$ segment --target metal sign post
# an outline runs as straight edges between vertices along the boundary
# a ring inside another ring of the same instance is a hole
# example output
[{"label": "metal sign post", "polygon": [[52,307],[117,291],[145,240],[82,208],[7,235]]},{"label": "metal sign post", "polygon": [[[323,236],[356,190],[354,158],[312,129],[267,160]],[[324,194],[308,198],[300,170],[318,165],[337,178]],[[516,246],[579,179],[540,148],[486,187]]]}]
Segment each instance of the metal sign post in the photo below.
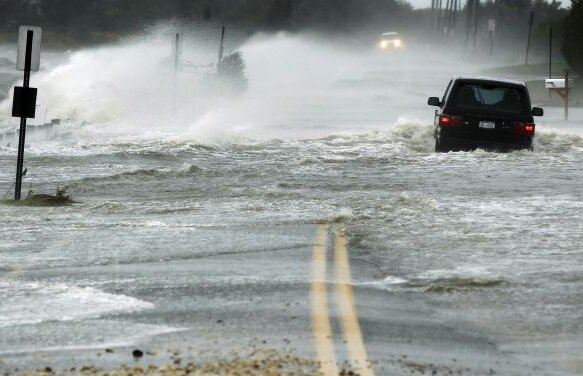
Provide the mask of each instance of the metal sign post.
[{"label": "metal sign post", "polygon": [[38,27],[21,26],[19,32],[19,37],[17,63],[17,69],[24,71],[23,87],[14,87],[12,117],[20,117],[19,139],[17,161],[15,189],[15,200],[20,200],[23,172],[24,153],[27,119],[35,117],[37,89],[29,87],[30,77],[30,71],[39,71],[40,61],[40,49],[42,30]]},{"label": "metal sign post", "polygon": [[529,57],[531,42],[533,25],[534,23],[534,11],[531,11],[529,21],[528,35],[527,40],[527,44],[525,58],[525,65],[528,65],[528,61]]}]

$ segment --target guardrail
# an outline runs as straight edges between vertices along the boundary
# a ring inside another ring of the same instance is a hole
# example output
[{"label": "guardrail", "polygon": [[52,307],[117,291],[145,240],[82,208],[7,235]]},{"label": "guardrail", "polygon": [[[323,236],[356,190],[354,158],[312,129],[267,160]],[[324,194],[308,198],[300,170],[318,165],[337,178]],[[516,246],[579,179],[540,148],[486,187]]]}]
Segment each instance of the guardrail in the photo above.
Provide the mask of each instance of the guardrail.
[{"label": "guardrail", "polygon": [[[60,119],[53,119],[50,123],[46,123],[37,125],[27,125],[27,135],[33,138],[48,138],[52,137],[55,133],[55,127],[60,125]],[[19,133],[20,129],[18,127],[8,130],[0,130],[0,145],[5,146],[11,145],[17,143],[19,138]]]}]

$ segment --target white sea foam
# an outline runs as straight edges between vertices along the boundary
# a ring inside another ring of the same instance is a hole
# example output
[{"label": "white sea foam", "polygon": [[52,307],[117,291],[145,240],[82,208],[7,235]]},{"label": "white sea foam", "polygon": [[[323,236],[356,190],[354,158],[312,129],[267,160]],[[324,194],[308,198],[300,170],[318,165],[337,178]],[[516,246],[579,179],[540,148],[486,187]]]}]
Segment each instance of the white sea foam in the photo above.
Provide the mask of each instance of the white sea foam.
[{"label": "white sea foam", "polygon": [[[245,95],[236,98],[202,89],[201,79],[212,67],[196,70],[186,67],[179,73],[176,94],[176,112],[174,112],[174,74],[170,60],[172,32],[158,29],[150,34],[114,45],[76,51],[32,77],[32,81],[39,89],[39,102],[48,109],[48,118],[59,118],[87,124],[87,128],[74,131],[80,140],[107,142],[134,137],[159,137],[164,134],[210,142],[233,141],[243,138],[260,139],[282,137],[289,138],[323,136],[338,131],[361,132],[376,129],[388,129],[403,116],[423,119],[428,112],[418,93],[410,92],[410,79],[417,75],[409,63],[401,61],[392,65],[401,75],[398,86],[394,80],[387,88],[377,86],[389,78],[385,72],[373,74],[382,77],[372,83],[366,75],[366,67],[376,70],[379,65],[387,63],[374,54],[361,52],[356,54],[342,46],[305,35],[258,35],[245,42],[240,48],[246,61],[250,88]],[[209,64],[215,63],[216,51],[207,47],[201,39],[187,37],[183,60]],[[11,103],[10,98],[0,105],[0,115],[8,121]],[[358,89],[337,84],[345,79],[360,82]],[[380,106],[377,98],[388,91],[392,95]]]},{"label": "white sea foam", "polygon": [[37,282],[0,281],[0,327],[38,323],[48,321],[64,321],[79,320],[98,317],[108,314],[139,311],[154,308],[153,304],[129,296],[112,294],[90,287],[80,287],[63,284],[48,284]]},{"label": "white sea foam", "polygon": [[[470,68],[459,64],[426,64],[422,72],[414,62],[420,58],[412,51],[401,57],[393,57],[389,66],[386,58],[362,51],[348,51],[346,47],[306,35],[256,35],[239,47],[246,61],[250,90],[238,98],[201,89],[204,75],[213,70],[217,52],[201,36],[218,34],[219,30],[208,30],[185,37],[184,61],[189,63],[179,74],[176,95],[176,112],[174,112],[174,72],[170,57],[173,29],[163,26],[142,37],[112,45],[72,52],[33,76],[32,81],[39,89],[39,103],[48,108],[48,118],[67,119],[67,133],[58,135],[58,140],[68,139],[75,146],[136,142],[161,139],[176,142],[192,140],[205,143],[237,143],[260,139],[329,137],[332,142],[374,142],[391,144],[394,152],[431,152],[433,148],[433,110],[425,105],[426,95],[439,93],[424,93],[429,88],[445,86],[450,76]],[[538,151],[568,151],[575,147],[583,150],[581,139],[570,132],[555,132],[555,126],[562,127],[555,111],[551,111],[540,122],[534,147]],[[8,124],[12,99],[7,99],[0,106],[0,115]],[[581,117],[580,111],[573,109],[573,118]],[[190,63],[205,67],[195,70]],[[53,144],[47,150],[59,149]],[[44,149],[35,141],[36,148]]]},{"label": "white sea foam", "polygon": [[431,280],[445,278],[465,278],[488,277],[492,277],[492,272],[487,268],[483,266],[471,265],[466,265],[462,266],[459,266],[453,269],[438,269],[428,270],[421,273],[417,276],[418,279],[427,280]]},{"label": "white sea foam", "polygon": [[393,290],[401,285],[403,285],[409,282],[408,280],[400,277],[394,276],[388,276],[382,280],[378,280],[367,282],[355,283],[356,286],[370,287],[376,289],[385,290],[389,290],[389,291]]},{"label": "white sea foam", "polygon": [[383,281],[384,284],[390,285],[394,285],[403,284],[407,282],[407,279],[402,278],[394,276],[387,276]]}]

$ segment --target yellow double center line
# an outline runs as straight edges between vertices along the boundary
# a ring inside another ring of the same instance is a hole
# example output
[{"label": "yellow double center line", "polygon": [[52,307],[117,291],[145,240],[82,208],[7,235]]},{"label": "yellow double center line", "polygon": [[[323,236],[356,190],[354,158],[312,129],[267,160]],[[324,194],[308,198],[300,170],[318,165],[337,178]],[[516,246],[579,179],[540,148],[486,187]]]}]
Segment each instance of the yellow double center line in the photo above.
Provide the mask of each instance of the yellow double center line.
[{"label": "yellow double center line", "polygon": [[326,271],[327,267],[326,255],[327,249],[327,245],[328,225],[319,225],[317,232],[313,250],[312,273],[312,286],[311,290],[312,308],[312,328],[317,359],[320,363],[321,372],[326,376],[339,374],[335,358],[327,295]]},{"label": "yellow double center line", "polygon": [[[358,315],[354,299],[346,241],[345,232],[340,232],[336,234],[334,245],[335,252],[334,261],[335,286],[336,300],[341,326],[349,354],[351,366],[363,376],[374,376],[374,372],[368,359],[358,319]],[[312,273],[312,325],[316,355],[319,362],[321,372],[326,376],[338,375],[339,373],[336,362],[327,295],[326,272],[327,263],[326,256],[327,249],[328,225],[322,224],[318,226],[313,252]]]}]

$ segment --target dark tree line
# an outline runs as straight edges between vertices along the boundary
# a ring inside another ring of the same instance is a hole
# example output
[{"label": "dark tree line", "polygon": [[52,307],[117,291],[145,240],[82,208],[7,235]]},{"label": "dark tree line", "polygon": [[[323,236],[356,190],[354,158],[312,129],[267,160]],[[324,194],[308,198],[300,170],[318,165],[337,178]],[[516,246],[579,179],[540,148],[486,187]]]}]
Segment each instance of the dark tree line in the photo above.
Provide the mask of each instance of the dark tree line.
[{"label": "dark tree line", "polygon": [[[299,30],[310,28],[328,31],[343,31],[352,32],[364,29],[401,29],[423,28],[423,21],[407,2],[402,0],[163,0],[0,0],[0,32],[13,32],[19,24],[38,24],[49,32],[82,34],[87,32],[116,33],[125,33],[143,30],[146,26],[162,21],[173,19],[196,22],[211,22],[224,23],[250,31],[265,30]],[[522,31],[526,28],[525,16],[532,8],[538,15],[537,24],[553,22],[562,15],[557,2],[545,0],[481,0],[481,16],[484,21],[496,12],[502,28],[508,28],[511,32]],[[460,4],[466,5],[467,1],[460,0]],[[464,16],[462,8],[460,19]]]},{"label": "dark tree line", "polygon": [[575,72],[581,76],[583,75],[583,0],[572,0],[572,5],[569,14],[566,18],[565,23],[565,29],[562,48],[563,53],[568,63]]},{"label": "dark tree line", "polygon": [[[539,57],[548,55],[549,28],[553,27],[557,45],[562,36],[562,26],[567,12],[557,1],[537,0],[461,0],[462,5],[456,12],[454,7],[433,11],[425,10],[419,19],[423,20],[429,35],[434,39],[449,40],[463,45],[465,49],[480,55],[490,55],[490,50],[498,56],[509,55],[514,58],[522,53],[524,59],[529,30],[529,21],[532,13],[533,17],[533,24],[531,46],[531,53]],[[491,33],[490,25],[493,20],[496,25]],[[437,3],[446,4],[445,0]],[[450,12],[455,12],[453,18]],[[447,1],[447,4],[456,3]]]},{"label": "dark tree line", "polygon": [[[154,0],[0,0],[0,34],[12,41],[20,24],[29,24],[42,26],[46,33],[46,42],[52,39],[75,43],[99,43],[128,34],[140,32],[152,25],[166,21],[225,24],[244,32],[285,30],[296,31],[309,29],[331,33],[356,35],[392,31],[415,32],[436,38],[436,30],[430,30],[433,22],[427,10],[413,10],[408,2],[400,0]],[[529,12],[534,12],[535,16],[532,44],[532,53],[544,56],[548,43],[549,29],[553,27],[556,45],[563,45],[563,53],[573,67],[581,73],[583,62],[583,0],[572,0],[572,7],[570,11],[560,7],[556,0],[480,0],[478,27],[478,41],[484,46],[489,42],[488,19],[497,18],[496,45],[499,51],[513,51],[518,54],[523,48],[528,31]],[[458,40],[466,39],[465,17],[469,0],[460,0],[456,31]]]},{"label": "dark tree line", "polygon": [[295,30],[309,28],[350,31],[365,26],[380,26],[397,22],[413,10],[409,4],[400,0],[163,0],[9,0],[0,0],[0,32],[12,32],[19,24],[34,24],[39,25],[49,32],[82,34],[87,33],[124,33],[138,31],[151,24],[171,19],[198,22],[220,22],[251,31],[262,30]]},{"label": "dark tree line", "polygon": [[516,49],[522,52],[526,50],[525,43],[528,37],[530,13],[534,15],[531,43],[531,54],[540,58],[548,56],[549,35],[551,27],[553,28],[554,44],[559,45],[562,38],[563,25],[567,10],[561,7],[557,1],[537,0],[498,0],[498,4],[491,0],[484,5],[484,23],[489,18],[497,18],[496,43],[499,49],[506,50]]}]

